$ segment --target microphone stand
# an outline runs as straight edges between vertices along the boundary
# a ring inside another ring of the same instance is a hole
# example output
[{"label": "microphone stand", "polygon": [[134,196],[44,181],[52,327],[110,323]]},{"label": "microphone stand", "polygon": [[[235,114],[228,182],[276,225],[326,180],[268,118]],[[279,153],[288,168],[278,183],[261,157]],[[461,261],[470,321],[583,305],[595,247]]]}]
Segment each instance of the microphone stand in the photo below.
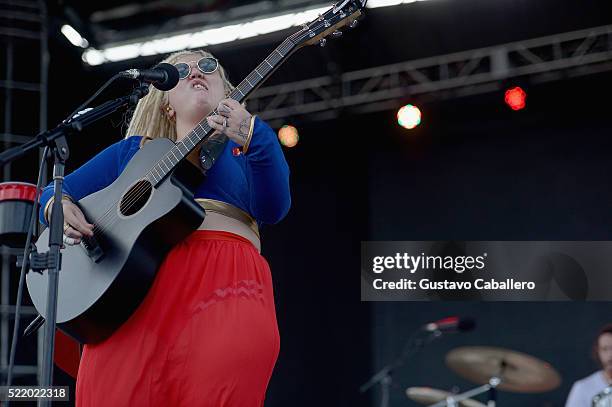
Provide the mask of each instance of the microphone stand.
[{"label": "microphone stand", "polygon": [[[46,307],[44,340],[45,346],[44,351],[41,387],[48,387],[52,385],[53,365],[53,356],[55,339],[57,304],[58,278],[61,267],[61,259],[60,252],[63,242],[63,227],[64,219],[62,205],[62,188],[65,164],[70,155],[66,137],[82,131],[84,128],[126,106],[132,106],[148,93],[148,86],[140,83],[130,94],[107,102],[80,115],[76,118],[63,122],[55,128],[42,133],[29,142],[6,151],[0,155],[0,166],[17,159],[32,150],[44,146],[50,146],[54,159],[53,177],[54,191],[54,198],[52,214],[50,221],[49,251],[45,253],[31,253],[30,265],[37,263],[40,267],[32,270],[39,272],[44,269],[48,270],[49,276],[47,302]],[[39,406],[50,406],[52,402],[48,399],[40,399]]]},{"label": "microphone stand", "polygon": [[[364,393],[369,389],[377,384],[381,385],[381,407],[388,407],[390,399],[390,392],[392,385],[392,374],[394,370],[401,366],[411,357],[417,353],[428,344],[442,335],[441,330],[428,331],[424,332],[421,328],[411,335],[407,341],[401,354],[396,360],[386,365],[376,373],[365,383],[360,388],[360,393]],[[423,333],[427,335],[423,338],[419,338]]]}]

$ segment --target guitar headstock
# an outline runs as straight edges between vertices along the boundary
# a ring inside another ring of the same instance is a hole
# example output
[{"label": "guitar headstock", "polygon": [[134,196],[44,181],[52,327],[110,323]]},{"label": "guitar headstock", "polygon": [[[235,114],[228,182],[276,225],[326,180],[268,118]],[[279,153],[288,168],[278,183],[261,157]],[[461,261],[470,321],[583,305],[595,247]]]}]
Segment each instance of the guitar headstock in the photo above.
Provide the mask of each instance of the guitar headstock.
[{"label": "guitar headstock", "polygon": [[337,37],[342,34],[341,28],[348,26],[352,28],[356,25],[359,17],[362,16],[367,0],[338,0],[330,9],[311,22],[303,25],[302,30],[294,34],[290,38],[295,43],[298,49],[303,46],[316,44],[325,45],[326,38],[330,35]]}]

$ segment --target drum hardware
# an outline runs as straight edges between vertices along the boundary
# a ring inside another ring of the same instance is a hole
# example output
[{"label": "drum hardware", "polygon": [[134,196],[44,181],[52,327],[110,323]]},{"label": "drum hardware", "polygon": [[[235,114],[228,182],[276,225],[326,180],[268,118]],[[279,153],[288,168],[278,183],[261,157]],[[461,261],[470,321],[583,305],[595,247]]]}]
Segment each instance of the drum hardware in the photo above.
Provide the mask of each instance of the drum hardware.
[{"label": "drum hardware", "polygon": [[[487,407],[495,407],[497,403],[497,389],[521,393],[539,393],[553,390],[560,385],[561,377],[551,365],[541,360],[526,354],[508,349],[492,347],[473,346],[456,348],[446,355],[446,363],[449,368],[462,377],[481,386],[459,394],[423,387],[412,387],[407,389],[406,393],[409,398],[420,403],[429,405],[429,407],[484,407],[485,405],[471,398],[488,392]],[[612,407],[612,386],[593,399],[593,407]]]},{"label": "drum hardware", "polygon": [[469,407],[486,407],[485,404],[470,398],[466,398],[462,400],[457,400],[458,394],[449,392],[442,390],[425,387],[411,387],[406,390],[406,395],[412,400],[425,405],[429,405],[437,402],[446,401],[446,405],[450,406]]},{"label": "drum hardware", "polygon": [[381,387],[381,398],[380,407],[389,407],[390,391],[393,382],[392,375],[394,371],[405,363],[408,359],[416,354],[428,344],[442,335],[442,332],[438,330],[430,331],[419,329],[409,337],[399,357],[394,361],[384,367],[375,374],[365,383],[360,388],[360,392],[363,393],[379,383]]},{"label": "drum hardware", "polygon": [[394,370],[404,364],[406,360],[413,356],[431,342],[444,334],[453,333],[465,332],[473,330],[475,326],[474,320],[470,318],[449,317],[425,325],[413,332],[406,342],[398,358],[393,362],[384,367],[359,388],[362,394],[372,387],[377,384],[381,384],[381,407],[388,407],[389,403],[390,391],[392,384],[392,374]]},{"label": "drum hardware", "polygon": [[488,383],[478,387],[456,395],[450,395],[444,400],[431,405],[428,407],[459,407],[465,400],[469,400],[473,397],[485,393],[489,392],[489,398],[486,405],[488,407],[496,407],[496,388],[501,383],[501,379],[498,377],[491,377]]},{"label": "drum hardware", "polygon": [[612,386],[609,386],[601,392],[596,395],[592,400],[592,407],[612,407]]}]

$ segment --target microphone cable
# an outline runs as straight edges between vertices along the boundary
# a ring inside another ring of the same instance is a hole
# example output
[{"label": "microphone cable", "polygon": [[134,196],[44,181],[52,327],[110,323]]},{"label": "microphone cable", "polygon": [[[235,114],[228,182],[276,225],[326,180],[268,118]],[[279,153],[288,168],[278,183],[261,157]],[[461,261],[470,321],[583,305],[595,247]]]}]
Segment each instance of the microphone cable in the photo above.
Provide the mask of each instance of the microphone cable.
[{"label": "microphone cable", "polygon": [[121,73],[117,73],[109,79],[89,98],[78,107],[63,121],[64,123],[68,122],[78,113],[85,108],[94,100],[111,84],[117,79],[122,77]]}]

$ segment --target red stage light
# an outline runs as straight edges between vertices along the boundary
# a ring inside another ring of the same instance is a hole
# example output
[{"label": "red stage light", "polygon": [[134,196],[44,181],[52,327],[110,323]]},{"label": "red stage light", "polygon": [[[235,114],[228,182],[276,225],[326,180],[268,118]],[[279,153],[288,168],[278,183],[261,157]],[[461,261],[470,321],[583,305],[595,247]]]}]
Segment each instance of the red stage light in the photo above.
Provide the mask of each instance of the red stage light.
[{"label": "red stage light", "polygon": [[509,89],[505,93],[505,101],[508,106],[512,109],[516,111],[523,109],[526,105],[526,101],[527,93],[519,86]]}]

